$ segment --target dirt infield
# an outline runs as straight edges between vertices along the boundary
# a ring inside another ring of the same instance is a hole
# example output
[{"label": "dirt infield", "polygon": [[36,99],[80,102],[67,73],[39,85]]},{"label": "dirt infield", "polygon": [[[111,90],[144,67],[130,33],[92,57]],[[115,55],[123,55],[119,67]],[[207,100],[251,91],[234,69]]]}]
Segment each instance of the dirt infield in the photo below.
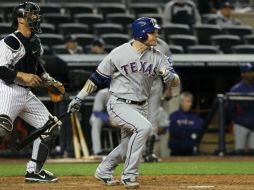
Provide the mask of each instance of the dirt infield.
[{"label": "dirt infield", "polygon": [[[166,190],[189,189],[211,189],[222,190],[226,189],[239,190],[250,190],[254,189],[254,176],[250,175],[170,175],[168,176],[142,176],[138,179],[141,185],[140,189]],[[92,177],[78,176],[80,177],[60,177],[58,183],[45,184],[29,183],[25,183],[23,177],[0,177],[0,190],[95,190],[103,189],[118,190],[125,189],[123,186],[111,187],[104,186],[101,182]]]}]

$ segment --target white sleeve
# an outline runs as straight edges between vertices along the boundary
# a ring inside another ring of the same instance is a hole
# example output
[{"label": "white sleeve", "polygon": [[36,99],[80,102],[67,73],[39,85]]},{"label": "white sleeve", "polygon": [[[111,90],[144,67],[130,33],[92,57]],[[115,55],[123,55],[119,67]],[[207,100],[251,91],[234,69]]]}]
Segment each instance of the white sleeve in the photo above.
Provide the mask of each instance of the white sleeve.
[{"label": "white sleeve", "polygon": [[171,11],[172,7],[172,2],[169,2],[166,6],[164,10],[163,23],[163,24],[168,23],[170,23],[172,18],[172,9]]},{"label": "white sleeve", "polygon": [[195,21],[196,26],[197,24],[201,24],[201,17],[195,4],[194,3],[193,9],[194,7]]},{"label": "white sleeve", "polygon": [[7,67],[11,65],[12,63],[13,57],[13,53],[11,49],[5,44],[3,40],[1,41],[0,42],[0,66],[5,66]]}]

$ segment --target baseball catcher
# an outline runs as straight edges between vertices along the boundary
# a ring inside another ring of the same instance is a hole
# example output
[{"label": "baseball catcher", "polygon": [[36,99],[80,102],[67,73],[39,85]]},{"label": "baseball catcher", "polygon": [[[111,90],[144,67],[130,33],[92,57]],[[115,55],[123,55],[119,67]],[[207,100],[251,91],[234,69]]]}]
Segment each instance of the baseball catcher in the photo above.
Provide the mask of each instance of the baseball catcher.
[{"label": "baseball catcher", "polygon": [[[64,89],[61,83],[52,78],[45,70],[39,62],[39,57],[44,53],[39,38],[36,34],[41,32],[40,23],[40,8],[36,3],[30,2],[25,2],[14,8],[12,24],[16,31],[8,35],[0,41],[0,55],[1,53],[0,63],[0,134],[5,135],[12,132],[13,128],[13,122],[18,115],[21,118],[35,128],[41,128],[50,119],[50,121],[55,121],[56,125],[48,130],[42,135],[34,141],[32,155],[31,159],[27,164],[25,179],[28,182],[54,182],[58,180],[52,173],[42,169],[49,153],[54,144],[55,139],[58,134],[61,123],[57,118],[52,116],[40,100],[31,92],[31,88],[42,86],[48,88],[50,93],[56,94],[62,96],[64,93]],[[56,100],[58,101],[62,98]]]}]

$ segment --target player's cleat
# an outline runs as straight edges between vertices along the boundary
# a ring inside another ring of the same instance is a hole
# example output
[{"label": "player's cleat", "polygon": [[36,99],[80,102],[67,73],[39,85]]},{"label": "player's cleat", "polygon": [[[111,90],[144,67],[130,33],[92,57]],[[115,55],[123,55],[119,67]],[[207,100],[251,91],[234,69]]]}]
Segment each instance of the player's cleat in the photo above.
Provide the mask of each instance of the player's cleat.
[{"label": "player's cleat", "polygon": [[155,154],[151,154],[149,155],[145,155],[144,158],[144,162],[158,162],[159,160],[159,159]]},{"label": "player's cleat", "polygon": [[120,181],[114,179],[113,177],[109,178],[104,178],[100,176],[98,175],[100,174],[95,173],[95,178],[103,182],[105,185],[110,186],[116,186],[120,184]]},{"label": "player's cleat", "polygon": [[128,189],[135,189],[139,188],[139,183],[137,181],[130,178],[126,179],[121,179],[121,183]]},{"label": "player's cleat", "polygon": [[46,170],[42,170],[38,173],[32,172],[33,173],[26,172],[25,177],[25,181],[28,182],[33,182],[50,183],[55,182],[59,179],[56,177],[50,172]]}]

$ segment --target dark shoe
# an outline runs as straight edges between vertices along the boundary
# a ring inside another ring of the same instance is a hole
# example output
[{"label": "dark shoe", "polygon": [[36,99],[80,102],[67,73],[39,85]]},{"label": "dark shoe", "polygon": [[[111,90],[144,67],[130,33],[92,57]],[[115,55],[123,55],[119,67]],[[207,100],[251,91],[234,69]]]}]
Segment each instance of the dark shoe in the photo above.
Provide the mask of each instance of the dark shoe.
[{"label": "dark shoe", "polygon": [[135,180],[128,178],[126,179],[121,179],[121,183],[128,189],[135,189],[139,188],[139,183]]},{"label": "dark shoe", "polygon": [[109,178],[104,178],[99,175],[100,174],[95,173],[95,178],[103,182],[105,185],[110,186],[116,186],[120,184],[120,181],[114,179],[113,177]]},{"label": "dark shoe", "polygon": [[50,172],[46,170],[42,170],[38,173],[32,172],[33,173],[26,172],[25,177],[25,181],[28,182],[40,182],[45,183],[56,182],[58,180],[57,177],[56,177]]},{"label": "dark shoe", "polygon": [[145,155],[144,158],[144,162],[158,162],[159,160],[159,159],[155,154],[151,154],[149,155]]}]

